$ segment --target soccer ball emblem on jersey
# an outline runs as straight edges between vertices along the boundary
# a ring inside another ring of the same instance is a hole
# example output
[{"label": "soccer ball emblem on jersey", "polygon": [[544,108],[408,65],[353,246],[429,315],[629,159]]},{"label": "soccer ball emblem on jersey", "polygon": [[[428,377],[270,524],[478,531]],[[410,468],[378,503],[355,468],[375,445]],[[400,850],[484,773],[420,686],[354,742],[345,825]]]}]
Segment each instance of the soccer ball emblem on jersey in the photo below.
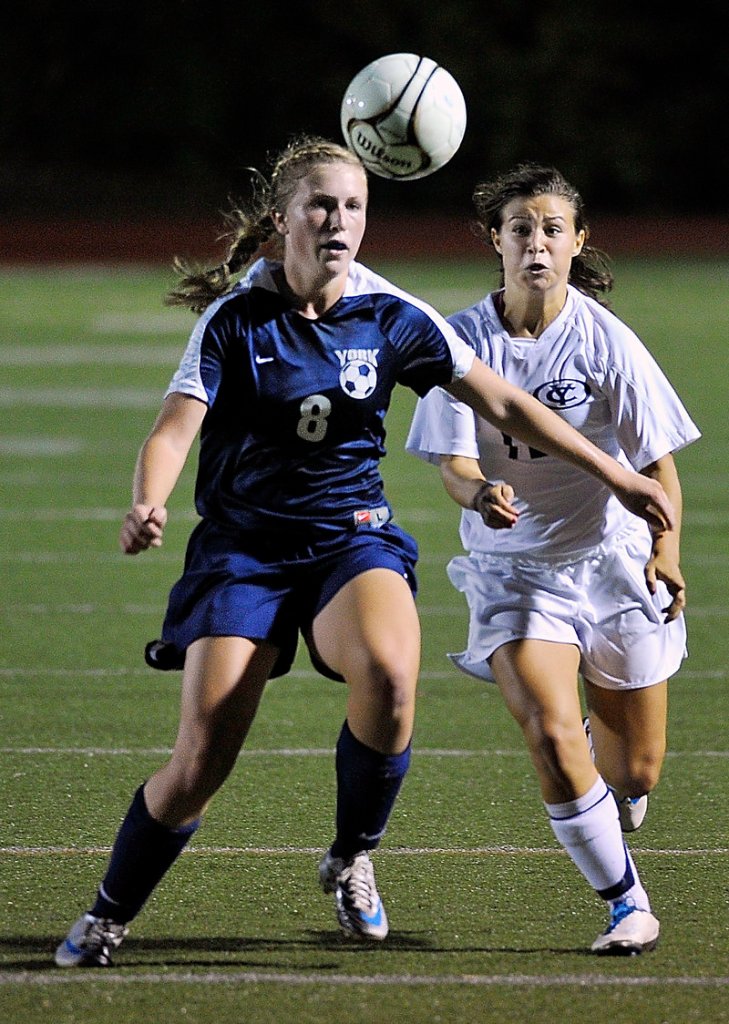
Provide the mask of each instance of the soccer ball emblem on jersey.
[{"label": "soccer ball emblem on jersey", "polygon": [[461,89],[452,75],[430,58],[408,53],[395,53],[380,57],[361,70],[350,82],[341,104],[341,128],[348,147],[359,156],[367,169],[380,176],[397,180],[411,180],[427,176],[445,165],[456,153],[464,137],[466,125],[466,105]]},{"label": "soccer ball emblem on jersey", "polygon": [[345,363],[340,373],[340,385],[347,395],[355,399],[364,399],[368,397],[374,392],[377,382],[377,370],[373,363],[361,358],[357,358]]}]

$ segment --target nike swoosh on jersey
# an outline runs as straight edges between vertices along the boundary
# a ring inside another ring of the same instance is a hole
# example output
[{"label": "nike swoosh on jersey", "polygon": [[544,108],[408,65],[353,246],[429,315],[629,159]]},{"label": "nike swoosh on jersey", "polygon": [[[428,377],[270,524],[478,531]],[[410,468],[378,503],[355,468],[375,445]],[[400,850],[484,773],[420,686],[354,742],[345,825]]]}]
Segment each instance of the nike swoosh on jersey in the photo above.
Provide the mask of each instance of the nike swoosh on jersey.
[{"label": "nike swoosh on jersey", "polygon": [[274,357],[270,356],[271,357],[266,357],[256,354],[255,358],[255,362],[258,364],[268,363],[274,361]]}]

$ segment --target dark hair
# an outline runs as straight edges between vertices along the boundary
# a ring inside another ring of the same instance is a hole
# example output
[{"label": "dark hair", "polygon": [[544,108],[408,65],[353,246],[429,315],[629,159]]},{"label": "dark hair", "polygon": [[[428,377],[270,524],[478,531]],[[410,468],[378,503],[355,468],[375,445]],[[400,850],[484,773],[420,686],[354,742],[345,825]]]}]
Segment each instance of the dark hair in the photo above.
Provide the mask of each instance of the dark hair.
[{"label": "dark hair", "polygon": [[[555,168],[534,163],[523,163],[491,181],[477,184],[472,196],[477,216],[473,231],[488,244],[492,246],[491,229],[500,231],[503,221],[503,210],[509,202],[518,197],[534,197],[547,194],[561,197],[568,202],[573,212],[575,231],[585,231],[585,238],[589,238],[589,229],[585,219],[583,201],[579,193]],[[613,278],[607,255],[594,247],[585,244],[579,254],[572,259],[569,282],[585,294],[606,305],[603,295],[612,288]],[[503,268],[501,282],[503,286]]]},{"label": "dark hair", "polygon": [[316,165],[344,162],[365,169],[358,157],[346,147],[317,136],[302,135],[292,139],[280,153],[269,161],[271,167],[269,180],[254,168],[251,179],[251,198],[245,207],[234,203],[224,217],[229,230],[221,237],[230,239],[226,257],[222,263],[210,269],[200,268],[179,257],[175,259],[174,266],[180,277],[178,284],[165,297],[165,304],[186,306],[199,314],[213,301],[233,288],[237,276],[245,270],[266,243],[274,242],[280,253],[282,242],[272,219],[273,212],[285,210],[301,180]]}]

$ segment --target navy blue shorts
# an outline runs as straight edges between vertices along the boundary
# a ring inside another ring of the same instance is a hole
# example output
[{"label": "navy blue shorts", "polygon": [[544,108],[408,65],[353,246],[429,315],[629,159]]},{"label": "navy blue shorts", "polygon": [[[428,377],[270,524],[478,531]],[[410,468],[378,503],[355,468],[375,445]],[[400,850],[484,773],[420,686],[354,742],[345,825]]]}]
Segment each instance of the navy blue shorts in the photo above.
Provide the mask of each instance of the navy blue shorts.
[{"label": "navy blue shorts", "polygon": [[332,537],[309,544],[296,540],[270,539],[225,528],[205,519],[194,530],[188,543],[183,575],[171,590],[162,635],[163,645],[170,645],[157,662],[148,657],[149,664],[164,668],[181,668],[186,648],[198,638],[212,636],[239,636],[254,640],[266,640],[278,647],[280,654],[271,676],[282,676],[292,667],[300,632],[307,641],[315,668],[328,678],[342,678],[322,664],[311,649],[311,625],[316,615],[350,579],[372,568],[389,568],[404,576],[415,596],[417,589],[415,568],[419,552],[414,538],[392,523],[338,532]]}]

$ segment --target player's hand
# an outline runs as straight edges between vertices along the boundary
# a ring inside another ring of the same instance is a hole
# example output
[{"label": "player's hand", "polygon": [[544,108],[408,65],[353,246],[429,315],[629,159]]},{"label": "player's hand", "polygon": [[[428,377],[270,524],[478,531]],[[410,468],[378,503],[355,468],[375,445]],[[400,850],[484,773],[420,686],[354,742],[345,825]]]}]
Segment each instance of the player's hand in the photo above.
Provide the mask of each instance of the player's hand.
[{"label": "player's hand", "polygon": [[163,532],[167,521],[167,511],[164,507],[136,504],[125,517],[122,526],[119,540],[121,549],[124,553],[133,555],[152,547],[160,547],[162,543]]},{"label": "player's hand", "polygon": [[666,586],[672,599],[669,605],[662,609],[665,616],[664,622],[671,622],[686,608],[686,588],[685,581],[676,558],[673,553],[673,545],[662,546],[661,542],[665,535],[661,535],[654,539],[653,552],[645,567],[644,573],[649,592],[654,595],[657,590],[657,580],[662,581]]},{"label": "player's hand", "polygon": [[613,486],[613,490],[616,496],[627,509],[647,522],[654,534],[674,529],[676,520],[673,505],[659,482],[641,474],[626,470],[625,481]]},{"label": "player's hand", "polygon": [[519,513],[512,503],[514,498],[514,492],[512,487],[505,483],[490,484],[487,480],[480,487],[473,501],[473,509],[480,513],[485,525],[493,529],[510,529],[516,524]]}]

